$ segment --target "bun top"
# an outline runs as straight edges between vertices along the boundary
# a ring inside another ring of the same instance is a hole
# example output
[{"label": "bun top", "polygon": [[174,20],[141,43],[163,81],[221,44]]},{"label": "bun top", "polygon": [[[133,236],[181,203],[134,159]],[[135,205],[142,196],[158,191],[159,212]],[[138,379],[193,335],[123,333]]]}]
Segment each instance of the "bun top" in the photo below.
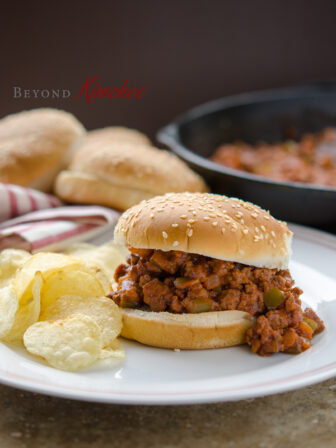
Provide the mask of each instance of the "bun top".
[{"label": "bun top", "polygon": [[285,222],[278,221],[267,212],[256,205],[238,199],[214,194],[202,193],[170,193],[163,196],[157,196],[132,207],[121,216],[115,229],[114,237],[116,242],[131,247],[147,249],[160,249],[164,251],[175,250],[203,255],[214,258],[260,267],[282,269],[287,268],[291,252],[291,239],[292,235]]},{"label": "bun top", "polygon": [[125,127],[119,126],[111,126],[87,132],[86,142],[91,141],[100,141],[121,142],[131,143],[145,145],[151,145],[151,142],[148,137],[144,134],[137,130]]},{"label": "bun top", "polygon": [[98,180],[109,182],[117,186],[135,189],[149,193],[154,196],[172,191],[178,192],[185,191],[207,191],[206,186],[202,178],[192,171],[185,163],[172,153],[149,146],[122,142],[114,142],[103,139],[88,138],[82,147],[75,155],[69,169],[73,172],[88,174],[93,176]]},{"label": "bun top", "polygon": [[72,114],[56,109],[40,108],[6,116],[0,120],[0,181],[22,185],[29,185],[49,170],[59,166],[59,171],[70,156],[71,151],[80,144],[85,132],[84,128]]}]

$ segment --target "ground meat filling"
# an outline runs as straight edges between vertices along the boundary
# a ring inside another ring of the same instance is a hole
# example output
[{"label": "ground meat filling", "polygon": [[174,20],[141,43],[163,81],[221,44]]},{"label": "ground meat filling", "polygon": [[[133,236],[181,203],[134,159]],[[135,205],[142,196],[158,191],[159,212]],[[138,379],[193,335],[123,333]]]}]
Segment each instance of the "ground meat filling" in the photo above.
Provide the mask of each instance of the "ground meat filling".
[{"label": "ground meat filling", "polygon": [[313,135],[309,134],[303,135],[300,141],[288,140],[284,142],[269,144],[263,142],[253,145],[242,142],[221,145],[210,158],[214,161],[222,165],[280,181],[288,181],[308,183],[332,187],[336,187],[336,158],[335,154],[336,142],[336,128],[324,129],[321,133]]},{"label": "ground meat filling", "polygon": [[115,274],[117,289],[110,295],[119,306],[130,308],[144,308],[155,312],[164,311],[175,313],[194,313],[227,310],[238,310],[245,311],[256,317],[256,324],[246,333],[246,341],[251,347],[252,351],[261,355],[269,355],[273,353],[283,351],[291,353],[299,353],[309,348],[312,337],[324,329],[324,325],[312,309],[302,310],[299,296],[303,293],[299,288],[293,287],[294,282],[287,270],[259,268],[178,251],[168,251],[135,249],[131,248],[127,262],[118,267]]}]

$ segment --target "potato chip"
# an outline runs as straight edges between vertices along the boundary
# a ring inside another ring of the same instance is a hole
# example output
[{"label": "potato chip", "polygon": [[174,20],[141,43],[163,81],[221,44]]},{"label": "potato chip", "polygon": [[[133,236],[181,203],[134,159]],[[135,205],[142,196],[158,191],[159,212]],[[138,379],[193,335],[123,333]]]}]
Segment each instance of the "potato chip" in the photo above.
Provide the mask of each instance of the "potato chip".
[{"label": "potato chip", "polygon": [[31,256],[30,253],[23,250],[15,249],[5,249],[0,252],[0,288],[8,285],[13,279],[16,273]]},{"label": "potato chip", "polygon": [[43,358],[52,366],[58,369],[69,371],[73,371],[90,365],[99,359],[102,348],[102,336],[100,328],[92,318],[86,315],[80,314],[76,314],[61,320],[38,322],[28,328],[24,335],[23,341],[26,348],[32,354],[37,355]]},{"label": "potato chip", "polygon": [[25,290],[25,292],[20,296],[18,296],[13,284],[13,287],[18,301],[18,305],[13,324],[10,330],[1,338],[5,341],[17,341],[21,340],[24,333],[27,328],[34,323],[37,322],[40,312],[40,291],[42,284],[42,277],[40,273],[36,271],[30,288]]},{"label": "potato chip", "polygon": [[102,332],[103,347],[111,347],[118,335],[120,334],[122,326],[122,316],[119,308],[112,300],[105,297],[93,297],[64,296],[56,299],[50,306],[43,308],[40,316],[40,320],[53,320],[62,319],[70,315],[81,313],[89,316],[96,321]]},{"label": "potato chip", "polygon": [[73,257],[77,257],[82,258],[82,254],[84,256],[89,252],[95,249],[97,249],[97,246],[93,244],[82,242],[80,243],[76,243],[67,248],[64,252],[64,253]]},{"label": "potato chip", "polygon": [[103,268],[110,281],[113,282],[114,273],[118,265],[125,262],[128,252],[126,248],[116,244],[112,241],[111,241],[101,246],[97,246],[86,243],[79,243],[74,245],[67,249],[66,253],[72,255],[70,256],[79,258],[85,261],[89,260],[89,262]]},{"label": "potato chip", "polygon": [[111,290],[111,286],[112,282],[110,281],[104,268],[97,265],[88,261],[81,260],[82,262],[83,269],[90,274],[97,280],[98,280],[104,292],[103,296],[104,295],[108,294]]},{"label": "potato chip", "polygon": [[100,354],[99,359],[105,359],[113,357],[114,358],[120,359],[124,359],[125,357],[125,351],[124,349],[118,340],[114,340],[110,346],[103,349]]},{"label": "potato chip", "polygon": [[36,272],[41,272],[42,276],[46,276],[50,273],[66,269],[79,269],[83,265],[79,260],[62,254],[50,253],[49,252],[43,253],[41,252],[31,256],[17,273],[13,283],[14,287],[19,298],[24,295],[26,291],[30,291]]},{"label": "potato chip", "polygon": [[13,326],[3,339],[9,341],[21,340],[26,329],[31,325],[38,320],[40,309],[40,291],[42,284],[42,278],[40,272],[47,273],[54,270],[71,267],[72,269],[79,268],[82,263],[77,259],[60,254],[46,253],[39,253],[29,257],[20,269],[18,269],[12,283],[14,289],[19,303]]},{"label": "potato chip", "polygon": [[8,341],[20,340],[28,327],[38,320],[40,309],[40,298],[42,298],[42,306],[50,305],[53,300],[63,295],[70,294],[88,296],[104,296],[109,289],[109,281],[103,273],[97,274],[98,267],[88,266],[82,261],[62,254],[48,253],[39,253],[30,257],[17,272],[12,284],[17,296],[19,304],[13,327],[4,339]]},{"label": "potato chip", "polygon": [[18,307],[18,300],[14,288],[10,285],[0,289],[0,340],[7,335],[14,324],[15,319],[15,315],[17,311]]},{"label": "potato chip", "polygon": [[105,296],[106,291],[97,277],[90,273],[80,270],[61,270],[44,276],[43,277],[43,285],[41,289],[41,309],[42,313],[57,299],[62,296],[67,295],[79,296],[83,298],[92,297],[98,297]]}]

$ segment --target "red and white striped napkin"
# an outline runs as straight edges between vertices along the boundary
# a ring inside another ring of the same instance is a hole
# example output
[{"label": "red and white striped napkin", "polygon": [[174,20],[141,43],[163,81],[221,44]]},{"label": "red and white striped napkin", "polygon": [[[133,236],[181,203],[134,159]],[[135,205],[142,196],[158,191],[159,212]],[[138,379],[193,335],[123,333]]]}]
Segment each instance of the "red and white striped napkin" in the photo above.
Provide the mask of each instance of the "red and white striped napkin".
[{"label": "red and white striped napkin", "polygon": [[53,208],[54,207],[58,207],[62,205],[61,201],[54,196],[32,189],[10,184],[0,183],[0,220],[1,222],[29,212],[32,212],[36,210]]},{"label": "red and white striped napkin", "polygon": [[0,183],[0,230],[0,250],[10,247],[19,248],[34,252],[42,250],[62,250],[75,242],[88,240],[114,227],[120,215],[116,210],[98,206],[63,206],[57,198],[34,190],[12,185]]}]

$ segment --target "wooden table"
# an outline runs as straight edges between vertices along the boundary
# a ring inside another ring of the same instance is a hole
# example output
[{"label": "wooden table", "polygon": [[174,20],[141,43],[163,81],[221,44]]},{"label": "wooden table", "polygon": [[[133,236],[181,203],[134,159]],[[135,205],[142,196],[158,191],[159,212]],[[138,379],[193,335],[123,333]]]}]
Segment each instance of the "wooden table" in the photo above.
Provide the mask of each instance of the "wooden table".
[{"label": "wooden table", "polygon": [[336,378],[314,386],[285,394],[237,402],[187,406],[136,406],[112,405],[78,402],[49,397],[0,386],[0,448],[7,448],[78,448],[92,447],[96,448],[189,447],[224,448],[228,447],[247,448],[263,447],[268,448],[334,448],[336,444]]}]

